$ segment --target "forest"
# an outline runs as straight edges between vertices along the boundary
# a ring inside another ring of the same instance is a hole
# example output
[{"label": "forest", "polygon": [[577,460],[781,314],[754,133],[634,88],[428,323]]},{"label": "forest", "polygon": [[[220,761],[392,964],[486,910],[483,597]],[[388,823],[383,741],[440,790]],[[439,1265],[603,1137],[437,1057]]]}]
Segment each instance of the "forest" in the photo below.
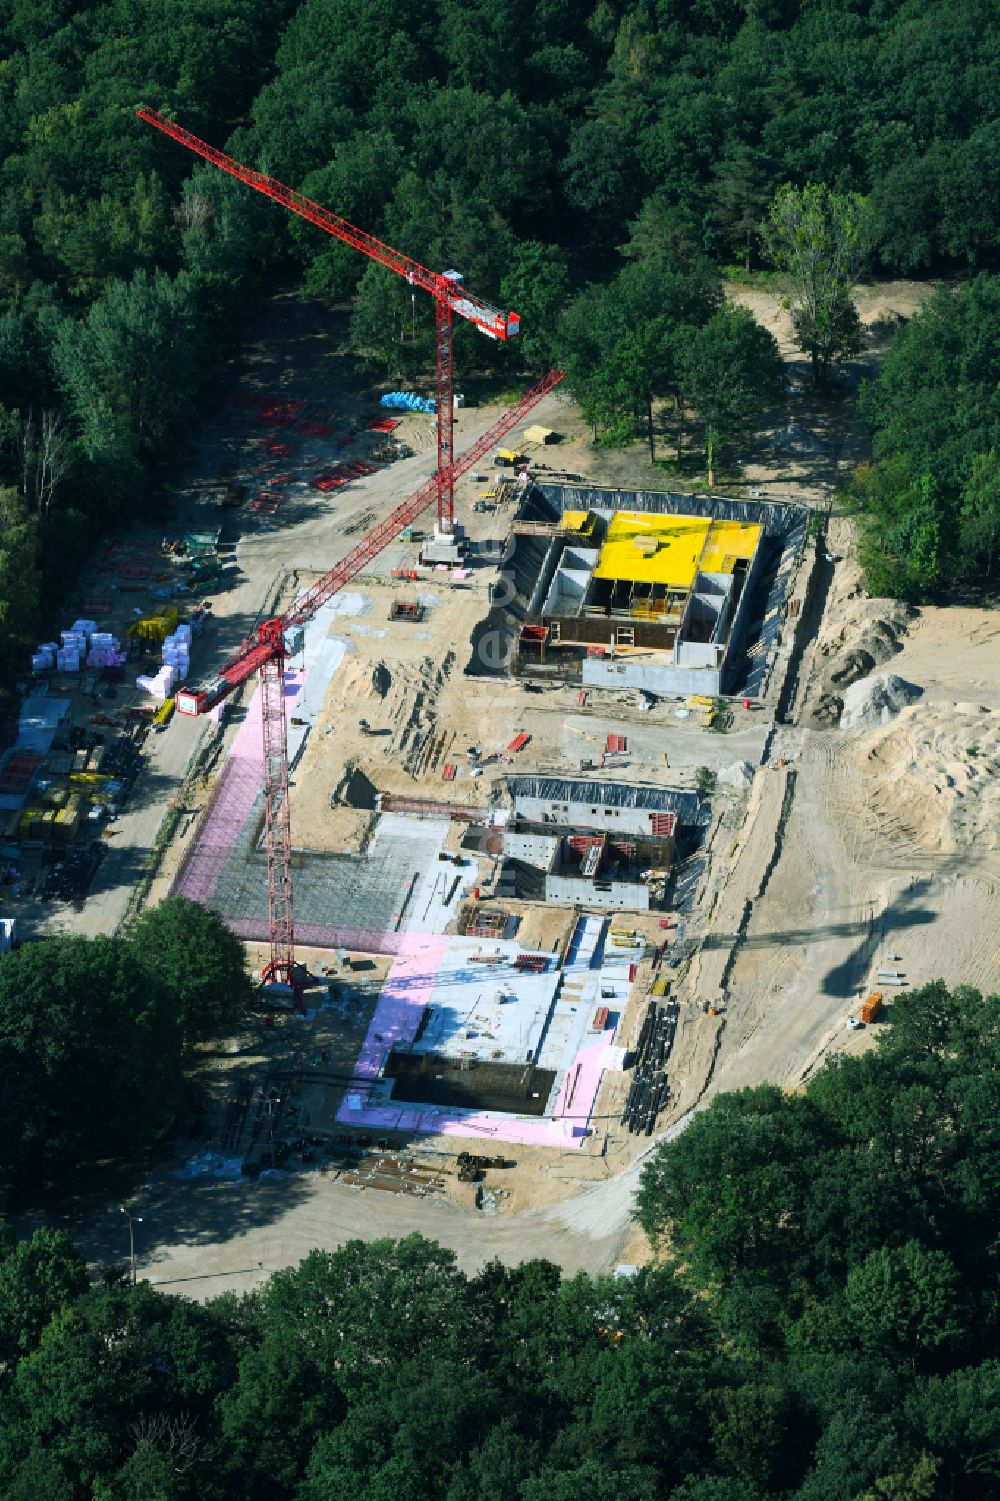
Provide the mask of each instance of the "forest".
[{"label": "forest", "polygon": [[798,1096],[766,1086],[717,1097],[676,1139],[659,1147],[644,1170],[636,1207],[657,1254],[635,1277],[565,1276],[543,1260],[463,1274],[448,1249],[417,1236],[313,1251],[297,1268],[275,1269],[258,1290],[197,1302],[129,1281],[127,1268],[110,1266],[94,1281],[67,1235],[41,1228],[28,1239],[0,1233],[0,1490],[5,1501],[545,1501],[989,1501],[1000,1488],[1000,1320],[997,1275],[1000,996],[936,984],[896,997],[876,1050],[827,1063]]},{"label": "forest", "polygon": [[[782,273],[781,209],[796,205],[812,243],[822,249],[829,226],[851,218],[850,253],[824,328],[801,333],[819,376],[853,347],[848,272],[978,280],[981,350],[997,349],[997,188],[1000,183],[1000,18],[989,0],[604,0],[582,7],[565,0],[417,0],[403,9],[375,0],[5,0],[0,22],[0,674],[15,675],[44,607],[72,585],[79,558],[95,535],[165,508],[175,444],[213,399],[253,304],[278,283],[350,306],[349,342],[379,376],[427,376],[431,330],[426,308],[413,324],[405,285],[191,157],[134,117],[139,103],[154,107],[436,268],[457,263],[480,294],[518,308],[527,330],[518,354],[494,353],[494,374],[520,376],[560,359],[599,442],[647,440],[655,458],[654,403],[697,414],[708,462],[780,395],[782,373],[770,335],[722,301],[725,276]],[[974,442],[943,465],[928,462],[894,428],[889,408],[929,381],[928,406],[980,351],[943,300],[916,335],[905,329],[900,379],[866,408],[878,441],[878,461],[850,496],[867,525],[866,567],[878,588],[919,598],[995,575],[1000,531],[996,384],[980,381]],[[461,326],[462,360],[484,366],[484,342]]]}]

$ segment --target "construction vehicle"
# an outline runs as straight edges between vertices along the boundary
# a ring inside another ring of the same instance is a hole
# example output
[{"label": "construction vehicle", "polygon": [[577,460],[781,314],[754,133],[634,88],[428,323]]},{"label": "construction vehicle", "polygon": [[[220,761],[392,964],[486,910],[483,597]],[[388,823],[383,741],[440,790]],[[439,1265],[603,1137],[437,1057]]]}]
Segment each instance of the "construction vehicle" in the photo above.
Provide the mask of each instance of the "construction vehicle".
[{"label": "construction vehicle", "polygon": [[191,572],[192,580],[197,584],[202,584],[209,580],[218,578],[220,571],[220,561],[216,555],[195,556],[191,562]]},{"label": "construction vehicle", "polygon": [[174,697],[168,697],[154,713],[152,719],[152,728],[155,733],[160,733],[165,730],[173,716],[176,707]]},{"label": "construction vehicle", "polygon": [[528,462],[526,456],[518,450],[510,449],[500,449],[494,459],[494,466],[509,468]]}]

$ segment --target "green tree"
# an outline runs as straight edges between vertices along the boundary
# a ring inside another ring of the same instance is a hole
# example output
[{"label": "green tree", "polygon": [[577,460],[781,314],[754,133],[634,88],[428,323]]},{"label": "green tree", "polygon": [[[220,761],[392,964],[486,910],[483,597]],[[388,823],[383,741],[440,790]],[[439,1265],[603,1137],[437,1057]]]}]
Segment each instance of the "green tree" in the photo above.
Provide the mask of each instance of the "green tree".
[{"label": "green tree", "polygon": [[937,488],[930,473],[915,474],[912,460],[902,454],[857,469],[846,491],[846,500],[860,516],[858,555],[870,593],[917,601],[930,597],[940,582],[945,541],[944,518]]},{"label": "green tree", "polygon": [[351,318],[350,331],[352,345],[361,355],[382,366],[385,381],[414,377],[433,368],[433,324],[429,316],[428,299],[409,287],[404,279],[380,265],[369,263],[361,278]]},{"label": "green tree", "polygon": [[712,1404],[710,1421],[713,1448],[720,1468],[725,1472],[764,1489],[779,1488],[783,1475],[790,1468],[781,1456],[787,1448],[787,1435],[793,1421],[789,1393],[776,1384],[747,1383],[742,1385],[721,1390]]},{"label": "green tree", "polygon": [[773,179],[769,165],[760,152],[741,141],[732,144],[716,166],[713,185],[713,215],[727,246],[740,256],[746,274],[750,273],[758,238],[759,226],[773,192]]},{"label": "green tree", "polygon": [[566,192],[570,201],[585,217],[593,232],[614,233],[623,220],[629,218],[641,201],[639,190],[640,183],[632,142],[621,124],[612,120],[592,119],[578,123],[573,129],[568,146],[565,165]]},{"label": "green tree", "polygon": [[700,766],[696,769],[695,782],[696,789],[701,796],[708,797],[714,793],[717,783],[717,777],[715,772],[707,766]]},{"label": "green tree", "polygon": [[695,1116],[681,1135],[660,1147],[643,1169],[636,1201],[638,1219],[651,1238],[667,1237],[703,1286],[727,1285],[738,1272],[780,1285],[795,1270],[804,1249],[798,1234],[811,1175],[832,1142],[829,1126],[809,1099],[788,1099],[769,1085],[717,1097],[709,1107]]},{"label": "green tree", "polygon": [[7,1082],[7,1106],[0,1120],[0,1163],[16,1179],[69,1170],[78,1163],[113,1156],[132,1156],[169,1127],[181,1091],[180,1040],[174,1003],[168,989],[128,945],[106,938],[58,937],[27,945],[0,963],[0,1067]]},{"label": "green tree", "polygon": [[571,1469],[560,1469],[550,1466],[544,1467],[522,1485],[520,1493],[521,1501],[657,1501],[661,1494],[655,1469],[638,1466],[620,1465],[597,1458],[589,1458]]},{"label": "green tree", "polygon": [[975,455],[969,477],[962,490],[960,508],[959,549],[965,571],[970,576],[992,577],[996,565],[1000,558],[1000,462],[995,448],[988,453]]},{"label": "green tree", "polygon": [[698,410],[705,427],[709,486],[715,483],[715,459],[718,448],[763,419],[767,409],[783,399],[787,378],[776,340],[745,307],[726,303],[699,329],[693,332],[683,358],[684,388]]},{"label": "green tree", "polygon": [[26,665],[25,657],[37,629],[40,599],[38,569],[37,522],[29,513],[25,502],[13,488],[0,488],[0,668],[10,675],[24,673]]},{"label": "green tree", "polygon": [[80,324],[65,318],[58,328],[53,349],[55,368],[78,423],[83,451],[91,458],[105,457],[124,464],[159,455],[180,424],[190,417],[198,372],[194,305],[184,285],[158,270],[151,275],[140,269],[129,282],[111,280]]},{"label": "green tree", "polygon": [[655,459],[654,401],[660,396],[678,393],[683,387],[684,345],[722,303],[718,281],[701,265],[687,274],[674,271],[663,258],[639,257],[625,266],[612,284],[590,286],[571,302],[559,325],[559,346],[572,389],[594,431],[594,438],[614,444],[625,442],[638,427],[645,426],[652,463]]},{"label": "green tree", "polygon": [[19,1241],[9,1249],[0,1261],[0,1365],[8,1365],[36,1346],[43,1330],[50,1319],[87,1288],[86,1266],[67,1233],[38,1228],[29,1239]]},{"label": "green tree", "polygon": [[[398,143],[388,131],[357,131],[351,138],[337,144],[332,161],[306,176],[300,187],[304,194],[372,234],[383,234],[386,207],[394,184],[403,169],[404,159]],[[367,265],[365,257],[352,247],[326,235],[306,221],[290,215],[288,230],[306,265],[304,289],[309,295],[343,297],[353,293]]]},{"label": "green tree", "polygon": [[185,1045],[214,1036],[233,1026],[254,1001],[255,991],[247,969],[244,947],[214,912],[184,897],[172,897],[142,912],[129,935],[137,957],[168,987],[176,1003],[180,1030]]},{"label": "green tree", "polygon": [[852,288],[868,253],[870,238],[866,203],[858,194],[836,194],[820,183],[810,183],[800,190],[787,183],[777,192],[762,232],[764,245],[775,265],[789,275],[792,285],[792,317],[799,347],[811,358],[814,382],[818,387],[826,382],[831,364],[860,349],[860,325],[852,297]]},{"label": "green tree", "polygon": [[928,1250],[912,1240],[897,1249],[883,1247],[870,1253],[863,1263],[849,1271],[846,1284],[847,1301],[861,1342],[870,1348],[895,1350],[916,1361],[917,1357],[962,1339],[967,1323],[958,1271],[946,1252]]},{"label": "green tree", "polygon": [[555,364],[558,320],[569,298],[569,277],[565,255],[560,249],[534,241],[526,241],[515,246],[512,262],[500,285],[500,297],[504,307],[517,312],[522,320],[522,331],[511,355],[534,372],[542,373]]}]

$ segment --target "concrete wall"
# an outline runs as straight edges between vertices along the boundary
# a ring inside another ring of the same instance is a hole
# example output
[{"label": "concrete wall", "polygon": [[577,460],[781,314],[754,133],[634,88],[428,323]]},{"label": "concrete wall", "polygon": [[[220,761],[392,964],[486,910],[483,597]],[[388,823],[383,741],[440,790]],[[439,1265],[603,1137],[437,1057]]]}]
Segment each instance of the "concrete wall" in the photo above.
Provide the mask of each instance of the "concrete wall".
[{"label": "concrete wall", "polygon": [[679,667],[718,670],[724,653],[723,647],[711,642],[678,641],[673,652],[675,665]]},{"label": "concrete wall", "polygon": [[[647,808],[614,807],[610,808],[573,801],[567,804],[539,798],[517,795],[514,800],[515,816],[533,823],[550,822],[562,829],[607,833],[611,836],[638,835],[650,836],[653,811]],[[504,852],[507,853],[507,840],[514,835],[504,833]],[[538,835],[520,837],[546,838]]]},{"label": "concrete wall", "polygon": [[745,580],[742,593],[731,623],[726,654],[736,656],[740,647],[742,635],[748,623],[748,613],[756,582],[762,569],[765,550],[762,539],[756,550]]},{"label": "concrete wall", "polygon": [[548,874],[546,878],[545,887],[546,901],[576,904],[603,909],[621,909],[639,911],[649,910],[649,894],[646,885],[636,882],[598,882],[588,879]]},{"label": "concrete wall", "polygon": [[550,836],[520,833],[505,830],[503,837],[503,854],[505,858],[519,860],[543,870],[549,870],[552,864],[559,845],[559,836]]},{"label": "concrete wall", "polygon": [[[542,600],[546,597],[560,559],[563,548],[562,540],[554,537],[549,543],[545,556],[540,568],[535,585],[529,596],[525,613],[526,618],[531,619],[540,613]],[[533,542],[536,538],[515,540],[525,540]]]},{"label": "concrete wall", "polygon": [[555,574],[552,584],[541,608],[541,614],[546,615],[553,614],[559,616],[569,613],[574,613],[579,609],[586,594],[591,575],[586,569],[570,568],[560,565]]},{"label": "concrete wall", "polygon": [[637,662],[613,662],[587,657],[582,664],[582,684],[599,688],[634,688],[659,696],[699,694],[704,695],[715,695],[719,693],[721,672],[718,668],[653,665]]}]

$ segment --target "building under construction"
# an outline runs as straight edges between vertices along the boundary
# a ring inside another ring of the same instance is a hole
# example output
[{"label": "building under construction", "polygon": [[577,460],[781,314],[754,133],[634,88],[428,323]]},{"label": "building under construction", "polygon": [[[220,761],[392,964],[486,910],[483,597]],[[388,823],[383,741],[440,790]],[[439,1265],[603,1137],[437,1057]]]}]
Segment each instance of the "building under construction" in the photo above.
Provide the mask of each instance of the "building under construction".
[{"label": "building under construction", "polygon": [[518,897],[600,911],[617,910],[645,911],[664,908],[681,819],[693,828],[705,819],[699,794],[643,784],[533,776],[510,777],[507,781],[513,807],[503,834],[504,874]]},{"label": "building under construction", "polygon": [[[805,541],[804,508],[749,501],[536,484],[529,485],[512,526],[504,560],[505,578],[488,626],[494,630],[502,612],[505,629],[504,667],[520,675],[574,680],[593,688],[633,688],[655,696],[757,692],[783,606],[786,579]],[[517,591],[510,601],[509,580]]]}]

